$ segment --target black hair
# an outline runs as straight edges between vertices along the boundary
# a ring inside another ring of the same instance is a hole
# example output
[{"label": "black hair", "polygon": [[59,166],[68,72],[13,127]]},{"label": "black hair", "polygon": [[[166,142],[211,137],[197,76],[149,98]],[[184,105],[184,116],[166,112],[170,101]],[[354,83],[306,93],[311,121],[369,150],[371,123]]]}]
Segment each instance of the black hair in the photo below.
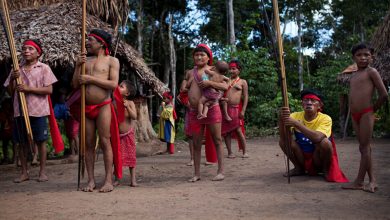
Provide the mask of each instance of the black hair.
[{"label": "black hair", "polygon": [[205,52],[210,59],[211,55],[210,55],[208,50],[205,48],[201,46],[198,47],[196,47],[193,52],[193,56],[196,52]]},{"label": "black hair", "polygon": [[229,64],[234,63],[235,63],[240,71],[242,70],[242,66],[240,61],[236,59],[234,59],[230,61]]},{"label": "black hair", "polygon": [[314,89],[305,89],[301,91],[301,98],[302,100],[304,96],[310,94],[316,95],[317,97],[321,99],[321,102],[324,102],[324,96],[318,91]]},{"label": "black hair", "polygon": [[33,41],[36,45],[37,44],[40,49],[41,49],[41,53],[39,54],[39,58],[43,53],[44,51],[43,50],[41,42],[37,39],[28,39],[23,42],[29,41]]},{"label": "black hair", "polygon": [[372,55],[374,53],[374,49],[369,45],[365,43],[360,43],[358,44],[353,46],[351,52],[353,57],[357,51],[363,49],[368,49]]},{"label": "black hair", "polygon": [[226,73],[229,69],[229,65],[224,61],[218,61],[215,63],[215,67],[219,73],[225,75]]},{"label": "black hair", "polygon": [[129,95],[125,98],[128,99],[129,99],[135,96],[136,92],[135,88],[133,84],[130,80],[125,80],[121,82],[124,83],[129,93]]},{"label": "black hair", "polygon": [[[108,47],[109,50],[111,48],[112,38],[111,34],[110,34],[107,32],[103,30],[99,29],[95,29],[91,30],[90,34],[94,34],[100,37],[107,43]],[[103,44],[104,48],[106,47]],[[101,41],[97,39],[99,42]]]}]

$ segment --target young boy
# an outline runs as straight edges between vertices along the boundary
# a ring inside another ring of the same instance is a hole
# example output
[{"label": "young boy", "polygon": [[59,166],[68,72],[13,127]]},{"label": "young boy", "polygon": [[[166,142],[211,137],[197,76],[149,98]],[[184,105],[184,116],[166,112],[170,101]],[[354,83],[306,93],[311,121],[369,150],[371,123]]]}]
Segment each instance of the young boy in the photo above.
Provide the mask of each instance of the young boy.
[{"label": "young boy", "polygon": [[[210,87],[211,88],[206,88],[202,90],[202,95],[199,101],[198,106],[198,114],[197,118],[200,119],[207,118],[207,115],[209,107],[210,106],[218,102],[223,96],[223,92]],[[201,81],[209,80],[215,82],[220,82],[222,78],[227,83],[230,79],[224,76],[227,72],[229,70],[229,66],[226,62],[222,61],[217,61],[214,67],[209,72],[208,70],[203,73]],[[222,102],[222,108],[224,117],[228,119],[230,118],[227,112],[227,106],[226,102]],[[189,81],[187,87],[188,89],[193,81]]]},{"label": "young boy", "polygon": [[[374,122],[374,114],[386,100],[388,96],[386,89],[377,70],[369,66],[372,60],[372,49],[364,44],[354,45],[352,52],[353,59],[357,65],[358,69],[351,78],[350,83],[349,103],[352,115],[353,127],[356,133],[357,138],[359,142],[359,148],[361,155],[360,165],[357,177],[351,184],[343,186],[343,189],[351,189],[362,190],[374,193],[377,188],[377,184],[376,179],[373,173],[373,164],[371,156],[371,140],[373,132]],[[372,103],[372,98],[376,89],[378,93],[378,98],[374,105]],[[368,174],[369,180],[368,184],[364,185],[364,180],[366,172]]]},{"label": "young boy", "polygon": [[[19,143],[19,147],[20,151],[19,155],[22,167],[22,173],[19,178],[15,179],[14,182],[19,183],[30,179],[27,170],[27,160],[28,148],[26,130],[23,118],[19,110],[18,92],[24,92],[26,96],[27,107],[34,140],[39,149],[40,163],[40,169],[38,181],[39,182],[49,181],[46,175],[46,161],[47,153],[46,145],[48,137],[48,132],[47,117],[50,113],[48,97],[52,92],[52,84],[58,81],[49,66],[40,62],[38,60],[42,53],[42,48],[38,40],[25,40],[22,47],[22,52],[23,60],[20,66],[20,71],[13,71],[7,79],[3,86],[9,86],[10,91],[14,94],[14,104],[13,102],[15,122],[14,137],[15,143]],[[19,77],[21,78],[22,84],[16,85],[15,79]]]},{"label": "young boy", "polygon": [[[115,106],[117,111],[118,117],[119,128],[120,136],[120,143],[122,158],[122,162],[123,166],[129,167],[131,179],[130,184],[131,187],[137,187],[135,171],[136,163],[136,149],[134,127],[133,123],[137,117],[137,113],[134,102],[127,99],[130,97],[135,95],[135,90],[132,84],[129,80],[126,80],[120,83],[120,84],[114,92]],[[113,185],[119,185],[117,183]]]}]

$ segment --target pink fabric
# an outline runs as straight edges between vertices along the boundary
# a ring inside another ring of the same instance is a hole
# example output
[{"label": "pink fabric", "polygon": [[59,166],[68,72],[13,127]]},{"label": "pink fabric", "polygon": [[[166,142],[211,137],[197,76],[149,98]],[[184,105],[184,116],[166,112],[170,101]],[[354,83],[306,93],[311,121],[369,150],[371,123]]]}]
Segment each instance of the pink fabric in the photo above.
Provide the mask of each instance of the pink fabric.
[{"label": "pink fabric", "polygon": [[221,123],[222,119],[222,116],[220,108],[218,104],[215,105],[210,107],[206,118],[200,119],[197,118],[198,112],[196,109],[190,109],[190,113],[189,111],[190,117],[190,128],[193,133],[199,134],[200,130],[203,125],[212,124]]},{"label": "pink fabric", "polygon": [[216,149],[210,132],[209,129],[206,128],[205,131],[205,151],[206,161],[212,163],[217,163],[218,161]]},{"label": "pink fabric", "polygon": [[218,101],[223,96],[223,92],[221,92],[211,87],[207,88],[206,88],[202,90],[202,95],[208,99],[210,101],[214,101],[212,100]]},{"label": "pink fabric", "polygon": [[[33,65],[30,72],[26,72],[23,68],[24,64],[22,62],[20,69],[20,75],[22,83],[27,86],[36,88],[49,86],[58,81],[49,66],[38,61],[37,63]],[[25,93],[25,94],[29,116],[38,117],[46,116],[51,114],[50,113],[48,99],[48,95],[40,95],[29,93]],[[13,105],[14,109],[14,117],[20,116],[19,108],[19,104],[18,93],[14,93],[14,101]],[[11,73],[6,80],[3,86],[7,87],[10,83],[10,79]]]},{"label": "pink fabric", "polygon": [[131,129],[127,132],[123,134],[120,134],[120,144],[122,156],[122,165],[126,167],[136,167],[136,147],[134,130],[133,128],[129,128]]},{"label": "pink fabric", "polygon": [[70,119],[64,121],[65,129],[67,137],[71,139],[75,138],[79,133],[79,126],[80,126],[79,122],[72,117],[68,118]]},{"label": "pink fabric", "polygon": [[228,121],[224,119],[223,118],[221,130],[222,135],[225,135],[230,132],[237,129],[239,126],[240,128],[240,122],[239,113],[240,113],[239,109],[239,105],[228,105],[227,107],[227,111],[229,115],[232,119],[232,121]]},{"label": "pink fabric", "polygon": [[191,137],[192,135],[191,129],[190,126],[190,116],[189,109],[187,109],[185,115],[185,123],[184,125],[185,135]]}]

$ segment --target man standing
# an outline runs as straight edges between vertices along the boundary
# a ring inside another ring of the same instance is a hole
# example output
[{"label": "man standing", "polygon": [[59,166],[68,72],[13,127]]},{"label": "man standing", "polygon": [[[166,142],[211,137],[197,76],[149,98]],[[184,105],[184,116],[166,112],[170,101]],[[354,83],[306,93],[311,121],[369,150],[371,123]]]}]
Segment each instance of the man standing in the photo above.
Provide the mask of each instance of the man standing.
[{"label": "man standing", "polygon": [[286,137],[284,126],[287,126],[287,129],[293,128],[295,140],[291,140],[291,150],[290,161],[294,164],[295,168],[290,171],[291,176],[303,175],[307,173],[310,175],[315,175],[319,173],[324,173],[326,180],[334,182],[349,182],[340,169],[338,164],[336,148],[332,136],[331,138],[332,120],[328,115],[321,113],[323,106],[323,97],[318,93],[311,90],[305,90],[301,92],[302,107],[305,110],[300,112],[295,112],[291,114],[289,108],[285,107],[281,109],[279,120],[279,127],[280,137],[279,144],[284,153],[287,154],[288,152],[285,141]]},{"label": "man standing", "polygon": [[[27,167],[28,144],[25,124],[20,109],[19,101],[17,92],[24,92],[26,99],[28,112],[34,140],[38,148],[40,159],[40,169],[38,182],[43,182],[48,181],[48,177],[46,175],[46,163],[47,151],[46,147],[48,136],[47,116],[50,115],[50,111],[48,97],[53,91],[52,84],[58,81],[49,66],[38,61],[38,59],[42,54],[42,47],[38,41],[29,39],[24,42],[22,48],[22,53],[23,59],[20,65],[20,71],[11,73],[4,84],[5,87],[9,86],[9,88],[14,95],[13,105],[15,121],[13,137],[14,137],[15,144],[19,143],[19,155],[22,167],[22,173],[20,177],[14,180],[15,183],[19,183],[30,179],[29,178]],[[15,79],[21,77],[22,84],[17,85]]]},{"label": "man standing", "polygon": [[204,44],[200,44],[194,49],[193,56],[195,66],[191,71],[191,76],[189,90],[190,116],[190,125],[193,132],[194,150],[194,168],[195,172],[193,177],[188,181],[193,182],[200,181],[200,169],[201,149],[204,132],[206,125],[210,132],[216,148],[218,161],[218,168],[217,175],[212,179],[215,181],[220,181],[224,179],[223,171],[223,152],[222,147],[221,128],[222,114],[218,103],[210,107],[206,118],[202,119],[197,118],[198,113],[197,108],[199,100],[202,94],[202,89],[210,86],[218,90],[227,90],[227,84],[223,81],[219,82],[207,81],[202,81],[201,78],[205,71],[210,71],[210,65],[212,65],[212,53],[208,46]]},{"label": "man standing", "polygon": [[[121,164],[115,163],[120,160],[120,152],[118,156],[119,144],[119,135],[118,130],[114,130],[117,125],[115,111],[111,102],[111,92],[117,87],[119,78],[119,63],[118,59],[109,55],[109,50],[111,42],[111,35],[104,31],[95,29],[88,35],[88,39],[86,46],[88,57],[84,54],[80,55],[76,63],[75,72],[73,78],[73,84],[76,89],[82,84],[86,85],[86,149],[86,165],[88,176],[88,185],[81,190],[87,192],[91,192],[95,189],[94,168],[95,149],[96,137],[96,129],[99,136],[99,143],[102,148],[104,156],[105,172],[106,173],[104,185],[100,188],[99,192],[109,192],[113,190],[112,178],[113,162],[116,164],[115,169],[121,171]],[[85,63],[86,74],[81,76],[81,63]],[[121,172],[115,174],[121,178]]]},{"label": "man standing", "polygon": [[[240,147],[242,148],[243,158],[248,158],[248,155],[246,151],[246,140],[241,127],[241,124],[244,119],[246,109],[248,102],[248,87],[247,82],[239,77],[240,72],[242,68],[238,60],[232,60],[229,64],[229,70],[231,74],[230,83],[228,89],[225,93],[225,97],[227,100],[227,111],[228,115],[225,116],[222,122],[222,135],[224,136],[225,142],[228,152],[228,158],[236,158],[231,148],[231,142],[232,134],[235,134],[238,139]],[[240,111],[240,105],[242,105],[242,109]]]}]

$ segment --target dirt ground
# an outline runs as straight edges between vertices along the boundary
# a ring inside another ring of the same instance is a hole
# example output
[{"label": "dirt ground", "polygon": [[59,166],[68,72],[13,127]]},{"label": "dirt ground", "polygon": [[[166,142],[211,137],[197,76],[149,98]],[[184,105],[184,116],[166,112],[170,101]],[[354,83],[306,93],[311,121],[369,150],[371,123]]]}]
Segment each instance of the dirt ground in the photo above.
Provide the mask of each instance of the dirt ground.
[{"label": "dirt ground", "polygon": [[[347,191],[340,188],[341,184],[325,182],[322,177],[293,177],[290,185],[282,175],[285,170],[284,158],[274,138],[248,140],[249,159],[225,159],[226,169],[226,179],[221,182],[212,182],[211,178],[216,174],[216,166],[201,166],[202,180],[195,183],[187,183],[193,172],[193,168],[187,166],[189,152],[186,143],[178,143],[175,155],[160,155],[138,158],[137,176],[140,187],[132,188],[126,185],[120,186],[110,193],[103,194],[96,191],[91,193],[77,191],[77,164],[61,164],[48,166],[49,182],[41,183],[36,182],[39,168],[35,167],[30,170],[32,180],[18,184],[11,183],[19,172],[13,165],[0,166],[0,219],[390,219],[390,139],[375,140],[373,153],[377,170],[379,191],[373,194],[361,191]],[[358,167],[359,155],[356,141],[352,139],[344,141],[336,140],[341,168],[351,180],[355,177]],[[100,155],[95,171],[97,181],[102,181],[104,176],[103,162]],[[129,183],[129,176],[126,171],[124,182]]]}]

